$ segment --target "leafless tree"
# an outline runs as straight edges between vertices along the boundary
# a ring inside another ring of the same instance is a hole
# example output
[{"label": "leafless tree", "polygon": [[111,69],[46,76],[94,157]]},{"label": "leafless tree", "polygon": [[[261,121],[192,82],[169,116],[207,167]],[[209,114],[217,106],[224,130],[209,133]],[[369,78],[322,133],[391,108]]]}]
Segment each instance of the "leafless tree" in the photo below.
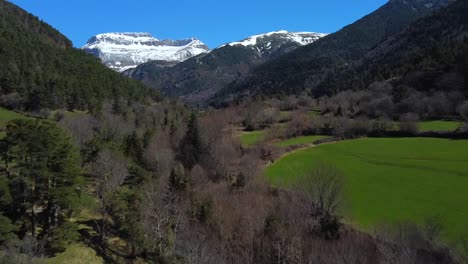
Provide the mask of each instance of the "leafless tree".
[{"label": "leafless tree", "polygon": [[301,111],[297,111],[292,114],[292,119],[288,124],[288,125],[286,129],[286,137],[292,137],[301,135],[308,132],[312,129],[311,124],[311,119],[307,112]]},{"label": "leafless tree", "polygon": [[153,179],[151,183],[147,184],[143,190],[143,199],[141,205],[142,225],[145,232],[145,238],[148,245],[149,251],[160,256],[169,256],[174,253],[174,246],[178,232],[185,221],[184,206],[177,203],[170,189],[168,178],[160,177],[156,179]]},{"label": "leafless tree", "polygon": [[328,238],[335,238],[338,234],[340,225],[339,220],[339,210],[342,205],[343,200],[342,194],[345,181],[345,177],[339,170],[332,166],[321,162],[316,165],[308,172],[298,178],[296,189],[300,191],[306,196],[308,203],[308,208],[311,217],[317,221],[321,233]]},{"label": "leafless tree", "polygon": [[198,186],[202,187],[206,185],[209,181],[210,180],[207,173],[203,167],[198,164],[196,164],[192,169],[190,173],[190,185],[198,187]]},{"label": "leafless tree", "polygon": [[467,123],[468,123],[468,101],[465,101],[464,103],[460,105],[458,111],[463,118],[464,118]]},{"label": "leafless tree", "polygon": [[238,161],[239,153],[238,154],[239,149],[232,143],[232,139],[230,135],[226,135],[218,141],[213,144],[210,148],[208,161],[204,163],[215,171],[218,177],[222,178],[227,179],[229,175],[233,172],[237,161]]},{"label": "leafless tree", "polygon": [[112,105],[108,104],[104,104],[103,108],[100,114],[96,117],[98,126],[97,125],[97,130],[100,136],[110,141],[116,141],[120,139],[124,136],[130,134],[134,129],[134,122],[129,121],[123,116],[119,114],[114,113],[112,109]]},{"label": "leafless tree", "polygon": [[173,166],[174,162],[175,154],[170,145],[170,136],[166,132],[162,131],[155,134],[152,138],[144,153],[144,160],[150,167],[155,174],[162,177],[168,177]]},{"label": "leafless tree", "polygon": [[97,159],[92,165],[92,172],[96,177],[96,194],[100,204],[100,209],[102,217],[101,230],[101,238],[105,239],[107,228],[107,222],[110,210],[111,210],[112,198],[113,193],[121,186],[128,175],[127,162],[123,155],[115,151],[108,149],[103,149],[98,155]]},{"label": "leafless tree", "polygon": [[412,113],[408,113],[403,115],[400,117],[400,131],[406,133],[415,134],[419,131],[418,124],[419,118],[417,115],[417,114]]},{"label": "leafless tree", "polygon": [[78,146],[83,146],[84,144],[92,139],[94,135],[94,131],[98,124],[95,118],[89,115],[83,115],[72,116],[66,115],[59,121],[59,125],[64,128],[70,134],[72,138]]}]

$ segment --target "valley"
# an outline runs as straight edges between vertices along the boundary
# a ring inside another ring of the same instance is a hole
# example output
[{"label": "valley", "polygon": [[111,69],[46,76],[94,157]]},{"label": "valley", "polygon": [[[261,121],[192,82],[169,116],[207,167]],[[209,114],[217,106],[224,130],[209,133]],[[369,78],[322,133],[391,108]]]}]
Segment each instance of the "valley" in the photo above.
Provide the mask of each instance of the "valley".
[{"label": "valley", "polygon": [[[11,264],[107,263],[169,264],[468,264],[468,19],[468,0],[391,0],[373,3],[336,0],[326,2],[302,1],[283,3],[256,1],[189,3],[143,1],[114,3],[97,1],[43,3],[0,0],[0,263]],[[62,33],[46,21],[70,35]]]}]

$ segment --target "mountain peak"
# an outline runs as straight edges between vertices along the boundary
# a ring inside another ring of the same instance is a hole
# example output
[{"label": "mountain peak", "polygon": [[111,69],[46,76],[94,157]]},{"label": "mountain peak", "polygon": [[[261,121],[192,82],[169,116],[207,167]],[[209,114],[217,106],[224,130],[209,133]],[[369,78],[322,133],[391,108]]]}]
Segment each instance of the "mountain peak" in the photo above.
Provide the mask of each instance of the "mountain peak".
[{"label": "mountain peak", "polygon": [[91,54],[101,59],[104,64],[112,69],[120,72],[132,68],[134,68],[140,64],[150,61],[157,61],[180,62],[210,50],[202,41],[194,37],[180,40],[160,40],[153,37],[150,33],[142,32],[112,32],[99,34],[90,38],[87,43],[82,49]]},{"label": "mountain peak", "polygon": [[309,32],[290,32],[286,30],[280,30],[251,36],[241,41],[228,43],[220,47],[229,45],[230,46],[237,46],[254,47],[263,43],[270,46],[273,41],[280,42],[292,42],[300,45],[301,46],[309,44],[314,42],[322,37],[328,35],[323,33]]}]

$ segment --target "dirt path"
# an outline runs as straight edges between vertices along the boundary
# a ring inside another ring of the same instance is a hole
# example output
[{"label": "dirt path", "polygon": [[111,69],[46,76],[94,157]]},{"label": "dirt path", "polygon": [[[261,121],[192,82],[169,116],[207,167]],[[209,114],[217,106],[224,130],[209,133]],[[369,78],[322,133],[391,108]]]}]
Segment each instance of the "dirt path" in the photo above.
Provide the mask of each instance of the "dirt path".
[{"label": "dirt path", "polygon": [[305,144],[301,145],[296,148],[290,150],[283,153],[272,161],[266,163],[265,167],[267,167],[277,162],[283,158],[287,156],[303,150],[304,150],[317,147],[318,146],[330,144],[334,144],[342,140],[335,140],[337,141],[326,142],[318,144],[311,143],[309,144]]}]

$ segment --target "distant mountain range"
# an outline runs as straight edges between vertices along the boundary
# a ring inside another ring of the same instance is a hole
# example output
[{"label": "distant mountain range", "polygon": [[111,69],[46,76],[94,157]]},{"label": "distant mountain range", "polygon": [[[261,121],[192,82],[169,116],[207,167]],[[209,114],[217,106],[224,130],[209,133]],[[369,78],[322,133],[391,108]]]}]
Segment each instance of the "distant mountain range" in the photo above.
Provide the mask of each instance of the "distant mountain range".
[{"label": "distant mountain range", "polygon": [[247,75],[252,68],[272,59],[279,57],[300,47],[312,43],[325,36],[326,34],[310,32],[289,32],[283,30],[252,36],[237,42],[233,42],[225,44],[207,53],[201,54],[175,65],[168,65],[174,67],[168,67],[167,62],[161,61],[154,61],[142,64],[136,68],[125,72],[124,75],[141,81],[148,86],[161,91],[166,95],[182,97],[188,101],[194,103],[201,103],[209,99],[221,89],[232,82]]},{"label": "distant mountain range", "polygon": [[150,33],[141,33],[130,32],[126,33],[107,33],[96,35],[89,39],[87,43],[82,49],[91,54],[101,59],[104,64],[110,68],[120,72],[129,69],[134,68],[140,64],[150,61],[156,61],[179,62],[183,61],[199,54],[208,52],[209,48],[202,42],[195,38],[179,40],[161,40],[154,38]]},{"label": "distant mountain range", "polygon": [[[159,40],[147,33],[106,33],[92,37],[82,50],[97,57],[108,67],[121,72],[122,75],[141,81],[147,86],[169,96],[179,97],[195,105],[208,105],[219,106],[251,96],[276,96],[306,93],[314,96],[331,95],[344,89],[363,89],[372,82],[393,78],[400,78],[419,67],[424,70],[433,69],[429,77],[417,78],[419,84],[424,83],[425,87],[432,87],[432,82],[447,83],[458,89],[464,85],[464,64],[457,64],[456,60],[466,52],[466,20],[459,13],[455,14],[453,6],[463,10],[466,0],[424,0],[391,0],[374,12],[332,34],[326,34],[310,32],[290,32],[282,30],[252,36],[239,41],[228,43],[211,50],[202,42],[195,38],[183,40]],[[434,49],[444,55],[443,59],[434,55]],[[69,48],[71,45],[67,39],[61,45]],[[448,5],[452,12],[442,13]],[[437,66],[429,65],[427,61],[437,64]],[[444,73],[451,73],[450,77],[445,77]],[[445,80],[439,82],[439,77]]]},{"label": "distant mountain range", "polygon": [[[306,92],[318,96],[335,92],[331,87],[321,85],[326,78],[342,71],[363,57],[383,41],[407,28],[410,24],[453,2],[453,0],[391,0],[377,10],[352,24],[309,45],[304,46],[276,59],[263,64],[250,71],[245,78],[238,79],[213,96],[211,103],[218,104],[235,100],[241,97],[263,94],[268,96],[294,94]],[[347,89],[343,87],[334,87],[334,89]]]}]

